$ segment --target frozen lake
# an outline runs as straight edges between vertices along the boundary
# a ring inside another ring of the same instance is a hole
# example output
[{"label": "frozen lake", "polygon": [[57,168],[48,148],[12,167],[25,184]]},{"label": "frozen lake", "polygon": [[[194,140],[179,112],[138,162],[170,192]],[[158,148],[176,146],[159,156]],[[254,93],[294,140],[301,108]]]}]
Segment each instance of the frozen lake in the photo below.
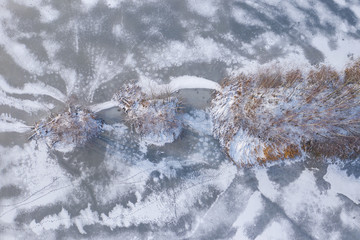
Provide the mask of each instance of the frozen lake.
[{"label": "frozen lake", "polygon": [[109,101],[115,92],[130,80],[162,84],[169,83],[172,78],[186,75],[200,77],[219,82],[225,77],[241,71],[275,63],[302,67],[323,63],[329,64],[341,71],[349,61],[360,57],[360,2],[356,0],[263,0],[259,1],[203,0],[149,0],[81,0],[73,1],[39,0],[1,0],[0,8],[0,239],[241,239],[360,239],[360,158],[345,161],[309,159],[298,159],[249,168],[238,168],[228,158],[211,132],[211,122],[207,112],[213,91],[203,89],[186,89],[175,93],[182,98],[184,106],[182,116],[186,124],[179,138],[174,142],[161,147],[143,144],[125,121],[123,114],[113,107],[97,114],[108,126],[107,130],[84,146],[67,153],[52,150],[41,142],[29,141],[29,126],[63,109],[69,101],[86,106]]}]

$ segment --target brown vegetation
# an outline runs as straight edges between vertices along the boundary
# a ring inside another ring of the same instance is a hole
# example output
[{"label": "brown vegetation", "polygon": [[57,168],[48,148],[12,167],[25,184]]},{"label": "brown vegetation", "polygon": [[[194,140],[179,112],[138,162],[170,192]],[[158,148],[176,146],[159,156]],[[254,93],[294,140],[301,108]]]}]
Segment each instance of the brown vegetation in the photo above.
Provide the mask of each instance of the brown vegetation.
[{"label": "brown vegetation", "polygon": [[262,152],[258,150],[259,146],[254,146],[255,152],[258,152],[257,162],[261,163],[280,159],[293,158],[304,153],[311,154],[315,156],[327,156],[350,157],[359,155],[360,137],[360,60],[347,67],[344,74],[340,74],[330,67],[322,66],[312,69],[306,75],[297,69],[284,72],[275,67],[263,70],[254,74],[241,74],[236,77],[225,79],[222,83],[222,91],[217,93],[212,103],[212,114],[214,125],[214,133],[231,156],[231,144],[234,137],[240,129],[246,130],[247,134],[258,139],[262,142]]},{"label": "brown vegetation", "polygon": [[114,95],[113,100],[117,101],[120,107],[126,114],[126,120],[139,135],[153,144],[161,145],[165,142],[170,142],[176,139],[180,133],[181,128],[181,124],[177,117],[177,113],[179,109],[180,101],[170,93],[170,91],[158,94],[154,93],[148,95],[142,92],[140,87],[134,84],[127,84],[118,92]]},{"label": "brown vegetation", "polygon": [[358,60],[349,66],[345,69],[345,82],[350,83],[360,83],[360,59]]},{"label": "brown vegetation", "polygon": [[41,121],[35,124],[33,128],[33,135],[29,138],[34,140],[44,139],[47,144],[51,147],[57,149],[61,148],[65,148],[69,145],[78,146],[84,145],[88,140],[96,136],[101,132],[102,126],[102,120],[97,120],[95,114],[85,109],[78,107],[71,106],[65,111],[49,118],[49,119]]}]

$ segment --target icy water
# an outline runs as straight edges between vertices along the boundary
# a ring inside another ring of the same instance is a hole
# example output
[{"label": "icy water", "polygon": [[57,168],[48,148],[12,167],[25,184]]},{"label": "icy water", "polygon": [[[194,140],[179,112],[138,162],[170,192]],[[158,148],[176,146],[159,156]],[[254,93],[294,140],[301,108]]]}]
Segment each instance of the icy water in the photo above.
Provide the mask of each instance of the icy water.
[{"label": "icy water", "polygon": [[183,117],[187,125],[178,140],[162,147],[144,146],[123,120],[123,115],[114,108],[98,113],[110,128],[87,145],[68,153],[62,153],[50,150],[45,144],[28,140],[27,126],[63,109],[67,100],[86,106],[107,101],[128,80],[168,82],[171,77],[186,75],[202,77],[215,81],[242,70],[273,63],[303,65],[328,63],[341,70],[348,61],[360,56],[360,4],[358,0],[244,1],[189,0],[185,1],[92,0],[72,1],[28,0],[2,0],[0,5],[0,239],[246,239],[360,239],[360,162],[356,159],[343,162],[302,159],[277,163],[269,166],[238,169],[223,153],[218,142],[211,134],[211,123],[206,112],[212,93],[208,90],[183,90],[178,93],[184,101]]}]

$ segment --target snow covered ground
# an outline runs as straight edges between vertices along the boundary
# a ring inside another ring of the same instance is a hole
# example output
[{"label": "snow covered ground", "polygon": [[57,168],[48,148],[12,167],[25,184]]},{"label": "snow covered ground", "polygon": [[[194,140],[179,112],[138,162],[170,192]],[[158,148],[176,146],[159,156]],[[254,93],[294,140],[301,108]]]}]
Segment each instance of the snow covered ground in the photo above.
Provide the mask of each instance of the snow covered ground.
[{"label": "snow covered ground", "polygon": [[[283,0],[238,1],[228,0],[145,1],[135,0],[90,0],[68,1],[34,0],[2,0],[0,7],[0,239],[266,239],[360,239],[360,160],[338,161],[319,161],[312,159],[279,162],[268,166],[238,169],[224,154],[218,142],[212,135],[212,124],[207,112],[212,92],[222,78],[243,71],[256,69],[259,65],[279,63],[288,66],[306,67],[311,64],[328,63],[341,71],[349,60],[360,57],[360,2],[356,0]],[[147,90],[171,87],[173,91],[195,85],[203,89],[183,89],[175,93],[183,98],[184,107],[181,117],[184,123],[184,129],[177,140],[164,146],[149,146],[145,150],[120,112],[109,102],[115,92],[130,80],[134,80]],[[52,151],[42,142],[28,141],[28,131],[34,123],[64,109],[68,100],[92,108],[104,122],[104,132],[83,146],[67,153]],[[211,84],[203,79],[213,80]]]}]

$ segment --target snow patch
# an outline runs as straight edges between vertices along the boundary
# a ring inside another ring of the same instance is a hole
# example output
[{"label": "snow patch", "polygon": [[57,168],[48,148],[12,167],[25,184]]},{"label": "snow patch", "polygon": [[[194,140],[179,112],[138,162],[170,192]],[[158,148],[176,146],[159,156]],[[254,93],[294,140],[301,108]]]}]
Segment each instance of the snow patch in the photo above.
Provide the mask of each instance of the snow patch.
[{"label": "snow patch", "polygon": [[24,133],[30,130],[31,127],[24,124],[23,121],[13,118],[9,115],[5,113],[1,113],[0,116],[0,132],[13,132]]},{"label": "snow patch", "polygon": [[2,45],[7,54],[11,57],[18,66],[26,70],[31,73],[37,74],[38,75],[42,75],[44,72],[45,65],[41,62],[38,59],[33,53],[29,51],[25,44],[20,43],[8,37],[0,26],[0,45]]},{"label": "snow patch", "polygon": [[168,42],[165,46],[161,46],[158,51],[154,52],[154,50],[148,51],[147,56],[149,60],[153,67],[159,69],[169,67],[180,66],[185,63],[190,62],[202,62],[209,63],[216,60],[223,61],[229,65],[242,62],[244,57],[234,54],[234,52],[227,48],[222,44],[217,42],[211,38],[205,38],[198,36],[189,39],[185,42],[176,41],[172,41]]},{"label": "snow patch", "polygon": [[59,43],[52,40],[46,40],[48,39],[44,40],[43,41],[43,45],[49,57],[50,58],[54,58],[57,53],[60,49],[61,47]]},{"label": "snow patch", "polygon": [[57,100],[64,102],[66,101],[67,97],[58,90],[50,86],[48,86],[43,83],[25,83],[23,88],[21,89],[10,86],[0,74],[0,85],[3,91],[12,94],[31,94],[36,96],[37,95],[46,95],[52,97]]},{"label": "snow patch", "polygon": [[293,230],[291,225],[287,220],[283,219],[276,219],[278,220],[274,220],[269,224],[268,224],[265,230],[260,235],[255,238],[255,240],[269,240],[267,239],[276,240],[284,240],[293,239]]},{"label": "snow patch", "polygon": [[159,84],[153,80],[150,79],[142,75],[138,84],[143,90],[146,93],[150,95],[154,93],[160,93],[158,94],[169,92],[174,92],[178,91],[182,89],[208,89],[220,91],[221,89],[220,85],[214,81],[199,77],[193,76],[189,76],[185,75],[185,76],[174,77],[170,78],[170,83],[166,84]]},{"label": "snow patch", "polygon": [[207,0],[203,1],[199,0],[187,0],[187,3],[191,11],[195,12],[200,15],[209,18],[213,18],[215,15],[219,7],[218,4],[218,2],[214,0]]},{"label": "snow patch", "polygon": [[343,69],[344,63],[348,62],[351,58],[355,59],[360,57],[360,46],[357,39],[346,38],[345,36],[339,35],[336,38],[336,45],[337,45],[336,49],[332,49],[329,45],[329,39],[326,37],[321,35],[317,35],[312,38],[312,44],[324,54],[326,63],[331,65],[339,71]]},{"label": "snow patch", "polygon": [[71,225],[71,219],[69,214],[67,210],[63,208],[62,208],[61,212],[58,214],[51,215],[44,218],[41,222],[38,223],[37,224],[35,220],[32,221],[29,226],[32,231],[39,235],[41,234],[43,230],[55,230],[61,228],[59,227],[69,228]]},{"label": "snow patch", "polygon": [[325,180],[331,184],[331,191],[337,194],[342,194],[349,198],[350,199],[356,204],[360,204],[360,179],[359,179],[352,175],[348,176],[344,170],[340,170],[336,165],[329,165],[327,169],[327,172],[323,179]]},{"label": "snow patch", "polygon": [[5,95],[7,94],[1,90],[0,91],[0,106],[3,105],[16,108],[17,109],[30,113],[32,113],[40,111],[47,111],[54,108],[54,104],[49,104],[41,103],[37,101],[25,100],[23,100],[16,98]]},{"label": "snow patch", "polygon": [[48,23],[52,22],[58,18],[60,14],[60,12],[52,7],[53,6],[48,5],[44,5],[44,6],[39,7],[40,15],[40,21],[44,23]]},{"label": "snow patch", "polygon": [[89,106],[89,110],[93,111],[95,113],[99,112],[103,110],[109,109],[115,107],[119,106],[118,105],[116,101],[113,101],[112,100],[105,102],[96,104]]},{"label": "snow patch", "polygon": [[239,239],[243,240],[247,240],[249,239],[246,234],[246,229],[249,227],[253,226],[255,219],[259,217],[263,213],[264,209],[264,203],[263,203],[261,194],[259,191],[255,191],[250,197],[246,206],[245,210],[239,215],[237,219],[234,223],[232,227],[236,229],[236,233],[234,237],[231,239],[235,240]]},{"label": "snow patch", "polygon": [[189,113],[186,113],[181,117],[183,124],[189,127],[200,134],[212,135],[212,122],[210,117],[209,114],[202,110],[194,110]]},{"label": "snow patch", "polygon": [[81,0],[81,2],[85,10],[88,11],[95,7],[98,4],[99,0]]}]

